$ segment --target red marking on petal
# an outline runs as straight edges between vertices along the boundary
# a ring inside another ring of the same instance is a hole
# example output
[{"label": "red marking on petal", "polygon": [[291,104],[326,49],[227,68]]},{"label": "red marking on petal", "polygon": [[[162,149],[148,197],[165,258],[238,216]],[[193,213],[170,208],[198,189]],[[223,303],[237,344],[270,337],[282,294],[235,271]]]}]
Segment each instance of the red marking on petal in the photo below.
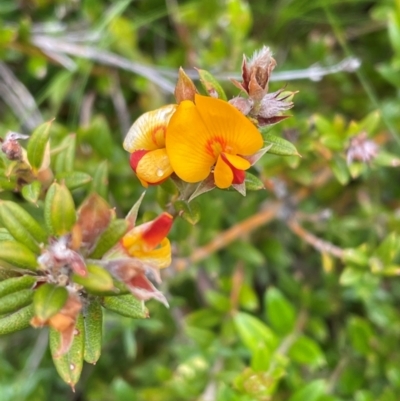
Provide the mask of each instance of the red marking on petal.
[{"label": "red marking on petal", "polygon": [[145,154],[146,154],[150,151],[144,150],[138,150],[134,152],[133,152],[130,157],[130,165],[133,170],[133,171],[137,172],[136,171],[138,164]]},{"label": "red marking on petal", "polygon": [[245,171],[236,168],[231,164],[227,158],[224,153],[220,153],[222,154],[220,155],[224,161],[230,168],[232,170],[233,176],[232,184],[240,184],[244,182],[245,178]]},{"label": "red marking on petal", "polygon": [[143,232],[142,237],[143,240],[150,249],[154,248],[166,237],[170,230],[172,226],[173,221],[173,217],[169,214],[164,212],[150,224],[148,228]]}]

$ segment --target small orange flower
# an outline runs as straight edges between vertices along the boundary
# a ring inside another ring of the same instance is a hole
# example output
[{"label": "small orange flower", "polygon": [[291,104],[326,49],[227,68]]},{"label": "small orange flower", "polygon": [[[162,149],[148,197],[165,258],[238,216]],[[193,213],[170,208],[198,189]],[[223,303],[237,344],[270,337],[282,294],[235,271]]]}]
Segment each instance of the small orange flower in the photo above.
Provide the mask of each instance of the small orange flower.
[{"label": "small orange flower", "polygon": [[145,264],[154,266],[160,269],[170,266],[171,260],[171,246],[169,241],[166,237],[173,223],[173,217],[169,214],[165,212],[154,220],[135,227],[122,237],[122,246],[130,256],[138,259]]},{"label": "small orange flower", "polygon": [[169,177],[173,171],[169,162],[165,147],[165,135],[171,115],[175,112],[177,105],[172,104],[144,114],[136,120],[130,129],[124,141],[123,145],[124,149],[131,153],[130,164],[144,187],[161,183]]},{"label": "small orange flower", "polygon": [[182,180],[191,183],[199,182],[207,178],[213,170],[215,185],[220,188],[227,188],[233,184],[240,184],[244,182],[245,172],[252,164],[245,158],[260,150],[263,144],[262,136],[255,126],[241,113],[227,102],[217,99],[196,94],[194,102],[187,100],[181,102],[172,116],[169,122],[165,141],[166,149],[172,169]]}]

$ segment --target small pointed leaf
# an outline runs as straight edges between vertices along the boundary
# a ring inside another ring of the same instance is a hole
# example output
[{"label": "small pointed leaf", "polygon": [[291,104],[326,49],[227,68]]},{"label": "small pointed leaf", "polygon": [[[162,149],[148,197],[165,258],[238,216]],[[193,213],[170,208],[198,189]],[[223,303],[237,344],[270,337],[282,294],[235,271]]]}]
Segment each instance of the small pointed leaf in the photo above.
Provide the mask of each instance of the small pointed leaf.
[{"label": "small pointed leaf", "polygon": [[66,383],[70,385],[73,391],[76,383],[77,383],[80,377],[83,365],[83,360],[85,340],[85,329],[83,316],[79,314],[74,332],[74,337],[70,348],[68,352],[61,356],[57,355],[61,342],[61,336],[59,332],[51,328],[49,334],[51,352],[55,366],[60,376]]},{"label": "small pointed leaf", "polygon": [[3,261],[20,268],[32,270],[36,270],[38,265],[36,255],[28,248],[24,245],[16,241],[2,241],[0,248],[0,266],[2,261]]},{"label": "small pointed leaf", "polygon": [[97,166],[95,173],[94,172],[93,179],[91,185],[91,192],[97,193],[99,195],[104,199],[107,200],[108,198],[108,162],[104,161]]},{"label": "small pointed leaf", "polygon": [[218,98],[222,100],[227,101],[227,98],[225,93],[218,81],[212,76],[212,74],[207,71],[202,69],[197,69],[200,79],[200,81],[203,87],[211,97]]},{"label": "small pointed leaf", "polygon": [[42,185],[40,181],[34,181],[30,184],[26,185],[22,188],[21,193],[25,200],[36,205],[41,193]]},{"label": "small pointed leaf", "polygon": [[45,223],[50,234],[58,236],[61,236],[70,232],[76,220],[76,215],[74,202],[71,194],[64,184],[53,183],[50,187],[46,195],[44,210]]},{"label": "small pointed leaf", "polygon": [[35,315],[39,319],[44,322],[53,316],[58,313],[65,304],[68,298],[68,292],[65,287],[62,287],[47,283],[42,285],[35,291],[33,303],[34,303]]},{"label": "small pointed leaf", "polygon": [[0,282],[0,297],[10,294],[14,292],[32,288],[35,283],[37,279],[34,276],[26,275],[25,276],[15,277],[9,278]]},{"label": "small pointed leaf", "polygon": [[73,190],[77,188],[81,187],[88,183],[92,181],[92,177],[88,174],[83,172],[72,171],[74,172],[63,172],[59,173],[56,175],[56,179],[60,182],[64,182],[66,186],[69,190]]},{"label": "small pointed leaf", "polygon": [[103,314],[102,308],[97,298],[92,298],[84,312],[85,338],[84,359],[87,363],[96,364],[99,358],[101,353],[102,341],[102,336]]},{"label": "small pointed leaf", "polygon": [[34,252],[39,252],[40,250],[39,244],[47,242],[47,234],[35,219],[19,205],[10,201],[0,201],[0,219],[3,225],[14,238]]},{"label": "small pointed leaf", "polygon": [[91,293],[98,294],[104,292],[110,291],[114,289],[114,283],[112,278],[109,272],[100,266],[93,264],[87,264],[87,274],[85,277],[75,274],[73,276],[73,281],[85,287],[86,290]]},{"label": "small pointed leaf", "polygon": [[20,291],[14,292],[5,296],[1,297],[0,302],[0,316],[20,309],[28,305],[32,302],[33,291],[29,289],[25,289]]},{"label": "small pointed leaf", "polygon": [[30,321],[33,315],[33,305],[31,304],[10,315],[0,318],[0,335],[4,335],[12,333],[26,328],[30,326]]},{"label": "small pointed leaf", "polygon": [[36,128],[30,137],[27,147],[27,156],[29,161],[35,173],[39,171],[44,161],[45,157],[46,149],[49,139],[50,133],[50,129],[52,121],[50,121],[43,124]]},{"label": "small pointed leaf", "polygon": [[300,156],[295,146],[290,142],[282,138],[266,133],[262,133],[264,141],[264,146],[270,146],[268,153],[277,155],[282,156]]},{"label": "small pointed leaf", "polygon": [[137,300],[134,296],[130,294],[125,295],[104,297],[102,301],[102,305],[107,309],[117,313],[123,316],[138,319],[148,318],[148,313],[143,301]]},{"label": "small pointed leaf", "polygon": [[129,222],[124,219],[117,219],[112,221],[104,232],[100,236],[93,251],[90,256],[90,258],[97,259],[101,258],[105,253],[118,243],[118,242],[127,231],[129,227]]},{"label": "small pointed leaf", "polygon": [[200,209],[197,203],[195,202],[191,202],[191,203],[181,200],[174,202],[175,211],[176,210],[182,218],[191,224],[194,225],[200,220]]}]

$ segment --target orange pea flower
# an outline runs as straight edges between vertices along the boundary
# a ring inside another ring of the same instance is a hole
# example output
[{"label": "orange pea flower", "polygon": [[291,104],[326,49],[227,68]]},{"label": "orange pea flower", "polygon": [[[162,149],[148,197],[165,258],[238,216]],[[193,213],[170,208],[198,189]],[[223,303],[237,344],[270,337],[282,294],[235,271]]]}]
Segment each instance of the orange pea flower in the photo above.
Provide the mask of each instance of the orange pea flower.
[{"label": "orange pea flower", "polygon": [[159,269],[165,268],[169,266],[171,262],[171,248],[170,241],[166,237],[173,223],[173,217],[169,214],[165,212],[155,219],[146,223],[136,226],[126,233],[118,244],[111,249],[103,258],[104,265],[111,274],[126,285],[129,290],[137,299],[145,301],[151,299],[155,299],[163,303],[168,306],[167,298],[154,286],[147,276],[150,275],[156,282],[161,283]]},{"label": "orange pea flower", "polygon": [[153,111],[145,113],[137,119],[130,129],[124,141],[123,145],[124,149],[131,153],[130,160],[130,164],[143,186],[154,185],[159,184],[166,180],[173,172],[165,148],[165,134],[171,115],[175,112],[177,105],[171,104]]},{"label": "orange pea flower", "polygon": [[126,233],[122,239],[122,244],[126,251],[130,256],[138,259],[146,265],[151,265],[160,269],[168,267],[171,262],[171,247],[170,242],[167,237],[166,237],[173,223],[173,217],[168,213],[164,212],[157,218],[149,222],[136,226],[127,233]]},{"label": "orange pea flower", "polygon": [[239,111],[227,102],[214,98],[195,94],[195,101],[184,100],[177,106],[176,110],[170,118],[165,139],[166,152],[171,166],[176,175],[184,181],[191,183],[203,181],[213,172],[215,185],[220,188],[227,188],[233,184],[240,184],[244,182],[246,170],[251,166],[251,162],[245,158],[258,152],[263,145],[262,136],[255,126]]}]

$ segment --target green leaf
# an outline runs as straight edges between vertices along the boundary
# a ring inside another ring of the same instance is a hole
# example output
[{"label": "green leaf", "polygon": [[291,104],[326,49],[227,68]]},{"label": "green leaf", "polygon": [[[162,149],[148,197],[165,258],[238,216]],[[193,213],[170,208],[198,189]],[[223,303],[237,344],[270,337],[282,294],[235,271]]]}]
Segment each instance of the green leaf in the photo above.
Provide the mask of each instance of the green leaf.
[{"label": "green leaf", "polygon": [[75,190],[73,189],[79,188],[92,181],[92,177],[88,174],[83,172],[72,171],[74,172],[63,172],[56,174],[56,178],[60,183],[64,183],[66,187],[70,190]]},{"label": "green leaf", "polygon": [[399,167],[400,165],[400,158],[396,154],[384,151],[385,150],[379,150],[378,154],[377,155],[373,160],[373,164],[378,166],[389,167]]},{"label": "green leaf", "polygon": [[87,275],[83,276],[75,274],[73,276],[73,281],[85,287],[88,292],[96,294],[100,294],[106,292],[114,290],[114,283],[112,278],[109,272],[100,266],[93,264],[87,264]]},{"label": "green leaf", "polygon": [[87,306],[84,311],[85,338],[84,357],[85,361],[92,364],[96,364],[101,354],[102,340],[103,312],[100,303],[97,298],[90,298],[89,302]]},{"label": "green leaf", "polygon": [[0,282],[0,297],[19,291],[32,288],[36,282],[37,278],[29,275],[24,276],[16,277],[9,278]]},{"label": "green leaf", "polygon": [[400,249],[400,236],[393,232],[392,232],[383,240],[375,252],[375,256],[381,260],[384,266],[392,262],[397,254],[399,253]]},{"label": "green leaf", "polygon": [[375,110],[362,119],[359,124],[359,131],[365,131],[369,134],[371,134],[375,132],[381,119],[381,113],[379,110]]},{"label": "green leaf", "polygon": [[131,294],[127,294],[125,295],[104,297],[102,300],[102,305],[107,309],[117,313],[124,316],[136,319],[143,319],[148,317],[148,312],[144,304],[144,302],[137,299]]},{"label": "green leaf", "polygon": [[2,261],[3,261],[20,268],[32,270],[36,270],[38,265],[36,255],[28,248],[24,245],[18,242],[14,241],[2,241],[0,248],[0,266]]},{"label": "green leaf", "polygon": [[50,187],[46,195],[44,209],[45,223],[50,234],[60,236],[69,233],[76,221],[76,215],[74,202],[71,194],[64,184],[53,183]]},{"label": "green leaf", "polygon": [[363,250],[359,249],[352,248],[348,248],[344,250],[343,255],[343,261],[350,264],[354,264],[361,267],[366,267],[368,264],[369,258],[368,256]]},{"label": "green leaf", "polygon": [[230,254],[231,254],[236,258],[246,262],[254,266],[262,266],[265,262],[265,257],[263,253],[253,244],[251,242],[242,240],[238,240],[233,243],[228,249]]},{"label": "green leaf", "polygon": [[25,200],[36,205],[41,193],[42,185],[40,181],[34,181],[30,184],[26,185],[22,187],[21,193]]},{"label": "green leaf", "polygon": [[200,79],[200,81],[205,91],[212,97],[216,97],[222,100],[227,101],[227,98],[225,93],[223,89],[219,83],[212,75],[212,74],[207,71],[202,69],[197,69]]},{"label": "green leaf", "polygon": [[92,252],[89,258],[97,259],[101,258],[105,253],[118,243],[118,242],[127,231],[129,227],[129,222],[124,219],[114,219],[109,225],[99,238],[96,244],[95,248]]},{"label": "green leaf", "polygon": [[0,220],[2,221],[3,225],[15,239],[26,246],[32,251],[38,253],[40,252],[39,244],[47,242],[47,234],[35,219],[19,205],[10,201],[0,201]]},{"label": "green leaf", "polygon": [[33,305],[31,304],[10,315],[0,318],[0,335],[4,335],[12,333],[26,328],[30,326],[30,321],[33,316]]},{"label": "green leaf", "polygon": [[237,332],[241,340],[248,349],[253,353],[257,352],[260,347],[268,346],[272,349],[276,348],[277,342],[277,338],[269,327],[260,320],[253,316],[243,312],[238,312],[234,315],[233,319]]},{"label": "green leaf", "polygon": [[70,385],[73,390],[80,377],[83,365],[83,360],[85,341],[85,333],[84,320],[82,314],[79,314],[76,325],[74,337],[70,348],[68,352],[60,357],[56,357],[56,355],[61,343],[60,333],[50,327],[49,336],[50,348],[54,364],[60,376],[66,383]]},{"label": "green leaf", "polygon": [[4,296],[0,298],[0,316],[20,309],[28,305],[32,302],[33,291],[29,289],[25,289],[23,290],[17,291],[10,294]]},{"label": "green leaf", "polygon": [[349,182],[350,178],[349,170],[347,166],[346,162],[343,158],[339,157],[334,157],[330,162],[329,164],[331,168],[333,173],[337,179],[340,183],[340,184],[345,185]]},{"label": "green leaf", "polygon": [[288,401],[317,401],[325,392],[325,381],[321,379],[315,380],[303,386],[298,390],[290,397]]},{"label": "green leaf", "polygon": [[30,137],[27,147],[27,155],[29,162],[33,169],[34,173],[37,173],[41,168],[45,158],[46,148],[49,141],[50,132],[50,128],[53,120],[42,124],[36,128]]},{"label": "green leaf", "polygon": [[54,167],[56,173],[59,174],[63,172],[67,172],[72,173],[74,169],[74,163],[76,151],[76,134],[71,134],[64,138],[59,146],[63,149],[58,154],[55,160]]},{"label": "green leaf", "polygon": [[268,320],[270,323],[272,328],[280,334],[288,334],[294,329],[296,317],[296,313],[294,308],[292,305],[283,295],[277,288],[272,287],[268,289],[265,295],[265,307]]},{"label": "green leaf", "polygon": [[189,223],[193,225],[195,225],[200,219],[200,210],[199,206],[197,202],[189,202],[181,200],[174,202],[174,207],[181,217]]},{"label": "green leaf", "polygon": [[145,195],[145,192],[143,192],[139,198],[132,207],[126,216],[125,219],[129,222],[130,226],[134,227],[136,225],[136,221],[138,213],[140,207],[142,202]]},{"label": "green leaf", "polygon": [[59,312],[65,304],[68,298],[68,290],[64,287],[57,286],[53,284],[46,283],[43,284],[35,291],[33,303],[34,305],[35,314],[41,321],[46,321],[53,316]]},{"label": "green leaf", "polygon": [[93,179],[91,185],[91,192],[95,192],[106,200],[108,199],[108,185],[109,181],[108,176],[108,161],[104,161],[98,165],[95,172],[93,176]]},{"label": "green leaf", "polygon": [[246,172],[245,175],[245,183],[246,191],[256,191],[260,190],[265,189],[264,183],[257,177],[254,175],[250,173]]},{"label": "green leaf", "polygon": [[353,348],[362,355],[367,355],[371,352],[372,348],[373,336],[373,330],[370,322],[365,319],[356,316],[352,316],[348,321],[347,330],[350,341]]},{"label": "green leaf", "polygon": [[264,146],[269,147],[268,153],[277,155],[282,156],[300,156],[295,146],[290,142],[282,138],[266,133],[262,133],[264,141]]},{"label": "green leaf", "polygon": [[346,286],[350,286],[356,284],[356,283],[361,281],[363,276],[366,273],[358,269],[356,269],[352,267],[346,267],[343,271],[340,277],[339,281],[341,285]]},{"label": "green leaf", "polygon": [[317,342],[309,337],[303,335],[298,338],[291,347],[289,351],[289,358],[299,363],[304,364],[310,365],[314,367],[318,367],[322,366],[326,363],[324,355]]}]

